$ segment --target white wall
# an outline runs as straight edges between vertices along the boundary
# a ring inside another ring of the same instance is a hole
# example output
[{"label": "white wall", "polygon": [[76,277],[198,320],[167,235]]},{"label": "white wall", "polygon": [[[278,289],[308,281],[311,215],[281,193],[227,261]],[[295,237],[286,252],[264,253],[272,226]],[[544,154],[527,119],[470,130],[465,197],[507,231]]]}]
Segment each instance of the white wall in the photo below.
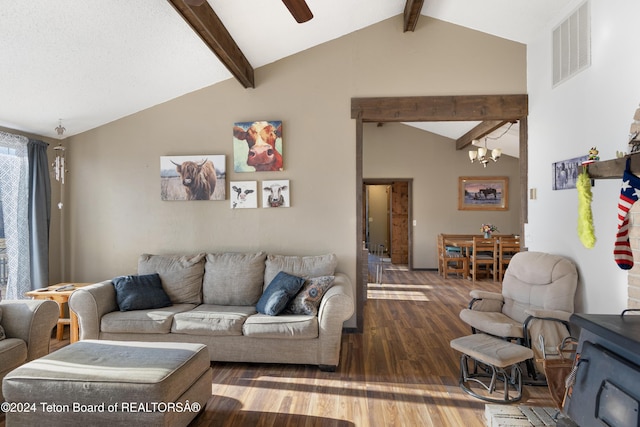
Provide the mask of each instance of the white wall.
[{"label": "white wall", "polygon": [[597,146],[602,160],[614,158],[616,150],[627,151],[628,132],[635,110],[640,100],[640,56],[638,52],[638,18],[640,14],[640,3],[636,0],[591,0],[592,32],[592,66],[555,88],[552,88],[551,30],[583,2],[575,1],[534,41],[527,45],[527,68],[530,109],[529,122],[529,188],[537,188],[537,200],[529,200],[529,223],[526,228],[525,238],[529,249],[566,255],[578,265],[580,279],[577,311],[595,313],[617,313],[626,307],[627,273],[616,266],[612,254],[616,231],[617,206],[620,189],[620,179],[597,180],[593,189],[592,206],[597,243],[593,249],[585,249],[577,236],[577,190],[551,191],[551,163],[587,154],[590,146]]}]

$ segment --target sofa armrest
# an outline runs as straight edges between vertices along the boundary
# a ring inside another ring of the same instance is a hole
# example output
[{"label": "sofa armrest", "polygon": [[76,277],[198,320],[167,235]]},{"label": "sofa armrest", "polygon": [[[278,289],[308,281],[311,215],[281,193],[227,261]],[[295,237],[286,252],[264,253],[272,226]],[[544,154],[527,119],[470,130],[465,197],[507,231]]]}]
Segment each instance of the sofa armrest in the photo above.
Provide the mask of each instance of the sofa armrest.
[{"label": "sofa armrest", "polygon": [[318,347],[318,358],[321,369],[332,370],[339,364],[343,325],[354,313],[353,287],[349,277],[342,273],[336,273],[333,286],[326,292],[322,299],[318,312],[319,336],[320,343]]},{"label": "sofa armrest", "polygon": [[110,279],[99,283],[80,288],[73,292],[69,300],[69,307],[78,317],[80,340],[99,338],[101,318],[106,314],[118,310],[115,289]]},{"label": "sofa armrest", "polygon": [[338,323],[339,323],[341,332],[342,328],[342,324],[352,316],[354,312],[354,308],[353,287],[348,276],[342,273],[336,273],[333,286],[326,292],[322,299],[318,312],[318,318],[321,329],[329,328]]},{"label": "sofa armrest", "polygon": [[2,317],[1,324],[5,330],[7,337],[21,339],[26,342],[27,348],[27,361],[41,357],[49,353],[49,347],[52,329],[56,325],[60,313],[58,304],[51,300],[4,300],[0,302],[2,310]]}]

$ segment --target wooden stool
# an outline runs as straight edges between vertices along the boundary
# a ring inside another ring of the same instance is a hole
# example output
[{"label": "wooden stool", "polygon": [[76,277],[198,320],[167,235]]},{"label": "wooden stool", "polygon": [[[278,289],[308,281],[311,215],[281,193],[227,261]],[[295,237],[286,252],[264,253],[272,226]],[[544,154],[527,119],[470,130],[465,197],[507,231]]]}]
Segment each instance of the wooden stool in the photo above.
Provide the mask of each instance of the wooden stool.
[{"label": "wooden stool", "polygon": [[[519,401],[522,396],[522,374],[519,363],[534,357],[533,351],[529,348],[484,334],[473,334],[473,335],[457,338],[449,342],[452,348],[462,353],[460,361],[460,375],[459,384],[462,390],[474,397],[487,401],[497,403],[509,403]],[[477,383],[491,395],[496,391],[497,381],[503,381],[503,397],[497,398],[479,394],[471,389],[471,382]],[[478,362],[484,365],[484,372],[478,372]],[[473,361],[473,373],[469,373],[469,361]],[[509,392],[510,386],[516,394],[511,398]]]}]

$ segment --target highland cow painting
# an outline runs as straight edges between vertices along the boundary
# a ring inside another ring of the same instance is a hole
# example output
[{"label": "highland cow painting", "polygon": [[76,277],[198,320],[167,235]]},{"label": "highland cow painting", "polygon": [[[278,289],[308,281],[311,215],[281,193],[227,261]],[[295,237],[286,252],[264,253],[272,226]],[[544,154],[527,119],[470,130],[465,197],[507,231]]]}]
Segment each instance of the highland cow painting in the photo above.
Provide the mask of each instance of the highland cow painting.
[{"label": "highland cow painting", "polygon": [[225,200],[226,192],[226,155],[195,155],[193,156],[162,156],[160,160],[161,200],[174,201],[211,200]]}]

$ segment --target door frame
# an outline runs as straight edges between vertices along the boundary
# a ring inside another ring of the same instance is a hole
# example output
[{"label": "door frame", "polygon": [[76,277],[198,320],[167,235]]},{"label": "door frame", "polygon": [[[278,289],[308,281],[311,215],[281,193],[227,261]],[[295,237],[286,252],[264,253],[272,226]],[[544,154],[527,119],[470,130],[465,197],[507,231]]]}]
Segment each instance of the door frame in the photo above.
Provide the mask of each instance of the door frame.
[{"label": "door frame", "polygon": [[[525,93],[514,95],[480,95],[387,97],[351,98],[351,118],[355,119],[356,129],[355,135],[356,163],[356,314],[356,331],[363,332],[364,306],[366,298],[366,279],[363,275],[363,253],[361,246],[363,219],[362,191],[363,187],[363,123],[451,121],[482,121],[481,125],[493,121],[520,121],[519,137],[520,193],[521,212],[520,219],[520,235],[524,236],[524,226],[528,217],[527,183],[528,167],[528,97]],[[470,144],[471,140],[463,137],[456,141],[456,149],[463,149]]]},{"label": "door frame", "polygon": [[[412,228],[413,214],[412,210],[413,202],[412,188],[413,184],[413,178],[372,178],[368,179],[363,179],[363,186],[370,185],[391,185],[395,182],[406,182],[408,186],[408,218],[407,229],[408,261],[408,266],[409,270],[413,270],[413,237]],[[366,195],[362,192],[359,196],[362,198]],[[363,231],[365,227],[364,222],[360,230]],[[362,214],[364,215],[364,205]],[[390,223],[389,225],[390,229],[392,228]],[[388,209],[392,209],[390,205]]]}]

